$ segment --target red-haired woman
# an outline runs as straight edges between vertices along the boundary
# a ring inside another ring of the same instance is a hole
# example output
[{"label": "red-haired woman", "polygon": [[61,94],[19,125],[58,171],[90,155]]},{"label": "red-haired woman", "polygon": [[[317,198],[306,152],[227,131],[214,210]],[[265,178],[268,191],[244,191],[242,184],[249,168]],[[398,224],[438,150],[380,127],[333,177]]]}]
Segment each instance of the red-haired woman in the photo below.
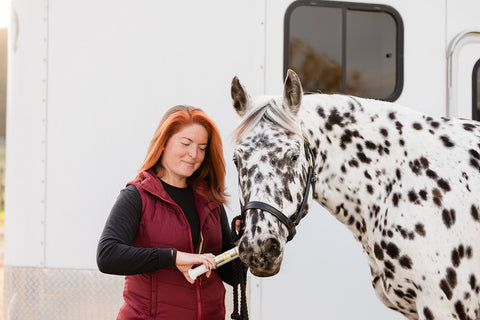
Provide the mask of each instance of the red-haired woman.
[{"label": "red-haired woman", "polygon": [[233,247],[228,221],[223,205],[226,201],[224,193],[225,167],[221,139],[215,124],[201,109],[185,106],[176,106],[167,111],[160,123],[149,146],[146,158],[136,178],[121,191],[111,211],[98,244],[97,263],[101,272],[112,274],[125,275],[124,302],[117,319],[174,319],[178,320],[209,319],[226,319],[224,302],[225,290],[222,280],[232,284],[231,265],[227,264],[215,270],[211,270],[194,281],[189,276],[187,271],[195,265],[203,264],[208,268],[215,268],[214,256]]}]

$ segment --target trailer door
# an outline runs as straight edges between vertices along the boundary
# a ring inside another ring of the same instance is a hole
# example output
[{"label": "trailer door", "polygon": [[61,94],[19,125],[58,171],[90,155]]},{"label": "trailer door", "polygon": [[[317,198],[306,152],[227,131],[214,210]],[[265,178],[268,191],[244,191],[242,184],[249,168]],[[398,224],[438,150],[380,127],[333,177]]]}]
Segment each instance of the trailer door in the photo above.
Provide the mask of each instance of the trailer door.
[{"label": "trailer door", "polygon": [[449,117],[458,117],[479,120],[479,92],[480,76],[479,72],[480,60],[480,31],[473,30],[469,30],[460,33],[450,42],[447,53],[448,63],[448,102],[447,111]]}]

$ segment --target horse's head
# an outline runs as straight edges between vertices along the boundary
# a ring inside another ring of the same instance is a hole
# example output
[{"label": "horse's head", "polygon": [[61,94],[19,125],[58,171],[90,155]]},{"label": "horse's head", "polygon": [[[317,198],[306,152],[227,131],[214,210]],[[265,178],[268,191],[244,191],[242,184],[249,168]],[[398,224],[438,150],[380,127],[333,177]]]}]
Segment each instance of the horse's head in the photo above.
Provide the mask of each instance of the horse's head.
[{"label": "horse's head", "polygon": [[236,76],[232,81],[231,91],[234,109],[242,117],[242,121],[235,131],[234,161],[237,168],[240,198],[246,228],[239,244],[240,259],[248,265],[254,275],[263,277],[275,275],[280,269],[286,242],[292,238],[295,232],[295,226],[307,211],[312,198],[312,192],[305,192],[313,178],[307,176],[313,172],[313,156],[310,148],[305,142],[297,115],[300,109],[303,92],[298,76],[289,70],[284,86],[283,97],[262,97],[252,101]]}]

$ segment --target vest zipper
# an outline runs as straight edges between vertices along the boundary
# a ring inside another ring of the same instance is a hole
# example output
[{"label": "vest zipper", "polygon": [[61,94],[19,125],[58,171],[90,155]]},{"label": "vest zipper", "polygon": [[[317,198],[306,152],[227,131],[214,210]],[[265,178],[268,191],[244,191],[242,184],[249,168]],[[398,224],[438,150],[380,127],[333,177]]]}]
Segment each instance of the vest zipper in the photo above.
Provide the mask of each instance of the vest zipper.
[{"label": "vest zipper", "polygon": [[202,319],[202,312],[201,301],[200,288],[200,284],[201,278],[198,278],[196,282],[196,286],[197,300],[197,308],[198,312],[197,315],[197,319],[200,320]]},{"label": "vest zipper", "polygon": [[203,249],[204,239],[202,231],[200,229],[200,241],[198,245],[198,248],[197,253],[200,254],[202,253]]}]

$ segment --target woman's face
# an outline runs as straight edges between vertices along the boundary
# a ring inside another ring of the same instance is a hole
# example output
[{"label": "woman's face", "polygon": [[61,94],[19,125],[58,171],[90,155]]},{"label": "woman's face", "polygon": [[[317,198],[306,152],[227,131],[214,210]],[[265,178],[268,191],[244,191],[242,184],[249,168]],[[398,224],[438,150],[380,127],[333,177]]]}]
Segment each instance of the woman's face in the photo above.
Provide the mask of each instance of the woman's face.
[{"label": "woman's face", "polygon": [[187,186],[186,179],[192,175],[201,165],[204,159],[208,141],[208,132],[202,125],[195,123],[186,126],[176,133],[172,135],[167,142],[163,152],[161,163],[164,169],[161,179],[165,182],[171,185],[182,188]]}]

